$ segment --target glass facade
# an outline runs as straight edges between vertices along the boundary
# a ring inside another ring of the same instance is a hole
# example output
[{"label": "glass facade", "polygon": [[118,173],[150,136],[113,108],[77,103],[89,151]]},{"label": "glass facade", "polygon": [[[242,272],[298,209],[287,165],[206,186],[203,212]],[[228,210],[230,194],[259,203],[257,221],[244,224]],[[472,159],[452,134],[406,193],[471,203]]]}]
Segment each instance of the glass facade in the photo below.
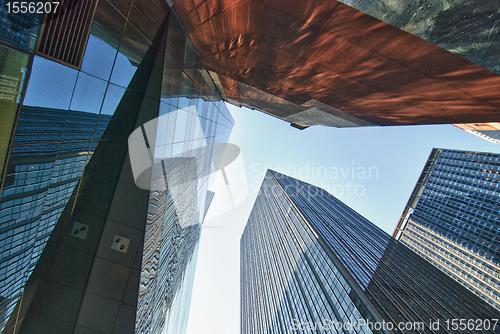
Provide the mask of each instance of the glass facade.
[{"label": "glass facade", "polygon": [[[496,310],[440,271],[414,252],[391,237],[321,188],[316,187],[273,171],[268,171],[265,177],[241,239],[241,323],[242,333],[342,332],[355,333],[385,332],[390,331],[397,333],[440,333],[444,332],[479,333],[498,331],[469,330],[462,331],[444,327],[447,319],[496,319],[500,314]],[[439,320],[441,328],[432,327]],[[387,323],[385,329],[379,325]]]},{"label": "glass facade", "polygon": [[201,230],[201,225],[207,205],[208,181],[213,158],[218,153],[211,148],[222,149],[214,144],[227,142],[234,122],[202,63],[190,39],[177,18],[173,14],[170,18],[166,40],[166,49],[161,91],[161,101],[154,147],[155,161],[161,162],[153,164],[150,197],[142,263],[139,300],[137,314],[136,333],[182,333],[186,330],[190,291],[192,284],[198,242]]},{"label": "glass facade", "polygon": [[13,13],[14,11],[12,7],[12,1],[4,1],[0,9],[0,40],[13,46],[30,51],[34,48],[42,17],[42,13],[29,13],[29,11],[25,13]]},{"label": "glass facade", "polygon": [[[0,296],[7,297],[0,302],[0,309],[3,315],[10,314],[21,296],[23,289],[35,266],[61,214],[68,202],[82,174],[88,158],[92,153],[88,146],[94,136],[97,141],[101,137],[111,116],[103,115],[96,129],[97,114],[84,112],[35,107],[24,105],[16,129],[0,202]],[[71,140],[61,142],[63,131]]]},{"label": "glass facade", "polygon": [[479,135],[487,138],[487,140],[489,140],[495,143],[500,143],[500,130],[479,130],[477,131]]},{"label": "glass facade", "polygon": [[500,193],[500,155],[496,154],[438,149],[434,148],[394,233],[395,237],[454,279],[498,309],[500,308],[500,245],[499,241],[500,227],[499,213],[500,205],[498,200]]},{"label": "glass facade", "polygon": [[[213,157],[222,152],[230,134],[234,121],[178,18],[165,1],[100,0],[84,2],[68,2],[59,16],[44,18],[50,21],[38,34],[41,17],[11,16],[2,5],[0,28],[0,110],[2,121],[0,125],[1,192],[0,208],[0,332],[5,333],[82,333],[181,333],[185,332],[202,220],[212,197],[207,189]],[[153,140],[148,136],[152,158],[150,189],[137,188],[132,169],[136,158],[129,145],[129,135],[154,123]],[[61,32],[73,29],[80,39],[76,40]]]},{"label": "glass facade", "polygon": [[[280,183],[290,181],[279,174],[268,171],[251,213],[241,240],[241,323],[242,333],[290,333],[296,319],[300,323],[310,322],[315,323],[327,319],[342,323],[362,319],[373,322],[377,319],[360,298],[359,292],[352,287],[338,263],[332,259],[329,252],[318,239],[317,231],[312,229],[302,211],[297,207],[289,196],[295,193],[296,189],[289,189],[288,184]],[[376,330],[372,331],[365,326],[355,333],[383,333]],[[326,332],[318,326],[316,332]]]},{"label": "glass facade", "polygon": [[18,107],[21,100],[21,95],[24,89],[29,58],[29,54],[11,48],[0,44],[0,116],[2,120],[0,124],[0,175],[2,175],[4,170],[6,158]]}]

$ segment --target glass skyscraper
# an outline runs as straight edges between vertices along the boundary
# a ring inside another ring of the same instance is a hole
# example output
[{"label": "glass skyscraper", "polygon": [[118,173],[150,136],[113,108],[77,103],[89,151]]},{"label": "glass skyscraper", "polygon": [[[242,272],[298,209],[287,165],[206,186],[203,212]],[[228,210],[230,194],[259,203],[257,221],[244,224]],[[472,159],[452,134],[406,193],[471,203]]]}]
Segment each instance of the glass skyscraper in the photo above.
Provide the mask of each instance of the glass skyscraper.
[{"label": "glass skyscraper", "polygon": [[[173,9],[164,1],[62,1],[57,15],[14,15],[1,5],[0,40],[0,176],[0,333],[184,333],[186,326],[202,221],[213,194],[207,190],[210,171],[217,168],[214,161],[224,150],[234,122],[215,85]],[[137,166],[148,166],[138,177]]]},{"label": "glass skyscraper", "polygon": [[[241,333],[301,333],[305,332],[360,333],[444,333],[496,333],[499,327],[492,328],[491,323],[500,316],[499,312],[436,268],[407,247],[394,239],[334,197],[322,189],[273,171],[268,170],[241,239]],[[465,319],[486,325],[463,330],[453,328],[452,319]]]},{"label": "glass skyscraper", "polygon": [[486,153],[439,149],[433,149],[398,224],[394,232],[394,237],[409,247],[454,279],[498,309],[500,308],[500,154]]}]

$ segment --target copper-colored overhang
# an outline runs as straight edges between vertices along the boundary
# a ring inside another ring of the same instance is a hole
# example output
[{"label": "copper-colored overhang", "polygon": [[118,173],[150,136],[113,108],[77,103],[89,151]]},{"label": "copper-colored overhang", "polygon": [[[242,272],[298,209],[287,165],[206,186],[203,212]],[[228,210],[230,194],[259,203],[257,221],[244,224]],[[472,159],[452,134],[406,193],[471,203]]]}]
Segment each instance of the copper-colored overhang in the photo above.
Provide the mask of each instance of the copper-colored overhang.
[{"label": "copper-colored overhang", "polygon": [[[207,68],[216,73],[226,96],[237,103],[258,105],[260,109],[284,118],[308,108],[300,106],[312,100],[325,104],[377,125],[394,125],[493,122],[500,121],[500,76],[459,56],[339,2],[320,0],[291,2],[278,0],[255,1],[247,0],[230,1],[212,0],[189,1],[173,0],[174,6],[198,50]],[[264,101],[256,101],[266,94],[250,93],[249,86],[295,104],[297,108],[290,108],[289,114],[272,107],[262,107]]]}]

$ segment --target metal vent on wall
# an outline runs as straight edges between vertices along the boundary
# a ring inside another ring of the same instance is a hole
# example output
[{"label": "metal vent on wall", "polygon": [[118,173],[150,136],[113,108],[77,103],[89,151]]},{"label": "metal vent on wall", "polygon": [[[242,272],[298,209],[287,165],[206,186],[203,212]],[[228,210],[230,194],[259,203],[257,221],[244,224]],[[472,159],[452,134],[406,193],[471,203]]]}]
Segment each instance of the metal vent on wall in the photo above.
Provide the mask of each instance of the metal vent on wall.
[{"label": "metal vent on wall", "polygon": [[50,13],[44,18],[42,31],[38,43],[37,53],[47,56],[52,59],[57,60],[76,68],[80,67],[85,49],[86,44],[90,31],[91,25],[97,2],[97,0],[87,0],[83,1],[77,0],[61,0],[59,5],[55,11]]}]

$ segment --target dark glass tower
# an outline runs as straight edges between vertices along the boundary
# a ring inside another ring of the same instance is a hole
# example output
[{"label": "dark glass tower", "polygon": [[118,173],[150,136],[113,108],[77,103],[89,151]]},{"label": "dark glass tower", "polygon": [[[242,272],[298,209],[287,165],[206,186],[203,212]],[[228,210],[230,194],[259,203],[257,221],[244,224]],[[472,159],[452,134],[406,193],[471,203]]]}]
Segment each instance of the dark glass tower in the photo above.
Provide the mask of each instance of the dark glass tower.
[{"label": "dark glass tower", "polygon": [[[334,331],[356,333],[381,333],[385,332],[406,333],[428,333],[461,332],[452,328],[451,319],[497,319],[500,315],[495,309],[430,264],[424,259],[394,239],[324,190],[273,171],[268,170],[241,239],[241,319],[242,333],[281,333]],[[493,333],[499,330],[490,327],[488,331],[474,329],[461,331],[469,333]]]},{"label": "dark glass tower", "polygon": [[498,309],[500,308],[500,154],[472,152],[438,149],[433,149],[393,235],[393,236],[412,249],[451,277]]},{"label": "dark glass tower", "polygon": [[[217,155],[223,152],[231,131],[234,121],[178,18],[166,1],[64,1],[58,15],[44,15],[42,29],[25,20],[23,30],[4,19],[0,24],[0,176],[0,333],[185,333],[202,220],[212,197],[208,190],[208,177]],[[22,33],[11,35],[14,28]]]}]

